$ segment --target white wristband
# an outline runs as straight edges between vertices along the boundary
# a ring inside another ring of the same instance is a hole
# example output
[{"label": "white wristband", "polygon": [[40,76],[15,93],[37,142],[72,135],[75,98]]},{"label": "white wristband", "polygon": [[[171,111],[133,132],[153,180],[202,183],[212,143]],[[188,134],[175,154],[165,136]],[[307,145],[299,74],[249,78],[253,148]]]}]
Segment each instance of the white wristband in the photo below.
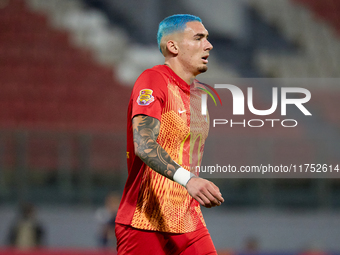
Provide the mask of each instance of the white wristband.
[{"label": "white wristband", "polygon": [[174,173],[173,180],[184,187],[186,187],[186,185],[190,179],[194,176],[195,176],[194,174],[181,167]]}]

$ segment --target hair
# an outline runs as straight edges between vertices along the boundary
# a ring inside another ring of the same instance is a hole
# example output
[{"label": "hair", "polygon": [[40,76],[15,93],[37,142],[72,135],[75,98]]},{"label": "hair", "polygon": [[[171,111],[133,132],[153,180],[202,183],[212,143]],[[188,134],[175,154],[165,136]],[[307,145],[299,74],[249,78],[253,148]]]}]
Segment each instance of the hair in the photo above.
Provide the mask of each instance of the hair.
[{"label": "hair", "polygon": [[177,32],[183,31],[186,27],[186,23],[194,21],[202,22],[202,20],[198,17],[193,15],[187,14],[176,14],[166,18],[162,21],[160,22],[157,34],[157,39],[158,47],[161,53],[163,53],[161,49],[161,41],[164,36]]}]

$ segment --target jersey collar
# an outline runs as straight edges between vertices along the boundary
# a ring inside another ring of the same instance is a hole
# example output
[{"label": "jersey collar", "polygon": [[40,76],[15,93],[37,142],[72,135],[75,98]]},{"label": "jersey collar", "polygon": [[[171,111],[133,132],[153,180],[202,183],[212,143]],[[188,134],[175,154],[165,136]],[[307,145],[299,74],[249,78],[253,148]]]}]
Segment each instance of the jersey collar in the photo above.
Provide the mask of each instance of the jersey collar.
[{"label": "jersey collar", "polygon": [[173,71],[169,66],[165,65],[164,65],[165,67],[168,71],[170,75],[170,80],[171,78],[173,83],[174,82],[179,88],[185,92],[191,93],[190,92],[190,88],[191,86],[189,85]]}]

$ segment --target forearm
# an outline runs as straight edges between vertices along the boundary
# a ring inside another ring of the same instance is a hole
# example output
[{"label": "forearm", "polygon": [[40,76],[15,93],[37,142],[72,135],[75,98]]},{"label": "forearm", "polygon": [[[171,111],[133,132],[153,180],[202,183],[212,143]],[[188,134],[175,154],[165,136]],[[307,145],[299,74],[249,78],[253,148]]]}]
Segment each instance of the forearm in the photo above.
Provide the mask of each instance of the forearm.
[{"label": "forearm", "polygon": [[147,116],[138,116],[133,119],[134,139],[135,153],[144,163],[157,172],[170,179],[173,180],[173,176],[176,171],[180,166],[176,162],[172,160],[169,154],[156,142],[159,132],[160,124],[158,120]]},{"label": "forearm", "polygon": [[173,180],[173,176],[176,170],[180,167],[177,163],[173,161],[167,152],[156,142],[150,139],[147,144],[149,145],[144,148],[140,145],[138,149],[138,155],[144,163],[157,172],[172,180]]},{"label": "forearm", "polygon": [[[174,161],[172,160],[170,156],[156,141],[159,133],[160,123],[157,119],[147,116],[141,115],[133,117],[133,132],[135,152],[136,155],[151,168],[157,172],[170,179],[175,181],[185,187],[188,191],[188,193],[202,205],[208,207],[219,205],[224,201],[218,188],[218,187],[209,181],[201,178],[190,178],[195,175],[184,169]],[[188,181],[192,179],[196,179],[193,181]]]}]

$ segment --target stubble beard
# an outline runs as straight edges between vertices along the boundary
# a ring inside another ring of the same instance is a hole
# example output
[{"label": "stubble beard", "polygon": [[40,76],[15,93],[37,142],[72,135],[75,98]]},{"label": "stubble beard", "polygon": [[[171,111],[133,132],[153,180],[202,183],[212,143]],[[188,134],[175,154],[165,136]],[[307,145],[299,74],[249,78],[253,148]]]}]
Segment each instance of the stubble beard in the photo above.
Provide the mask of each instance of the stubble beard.
[{"label": "stubble beard", "polygon": [[205,65],[200,67],[199,66],[198,71],[199,73],[203,73],[207,71],[208,69],[209,68]]}]

